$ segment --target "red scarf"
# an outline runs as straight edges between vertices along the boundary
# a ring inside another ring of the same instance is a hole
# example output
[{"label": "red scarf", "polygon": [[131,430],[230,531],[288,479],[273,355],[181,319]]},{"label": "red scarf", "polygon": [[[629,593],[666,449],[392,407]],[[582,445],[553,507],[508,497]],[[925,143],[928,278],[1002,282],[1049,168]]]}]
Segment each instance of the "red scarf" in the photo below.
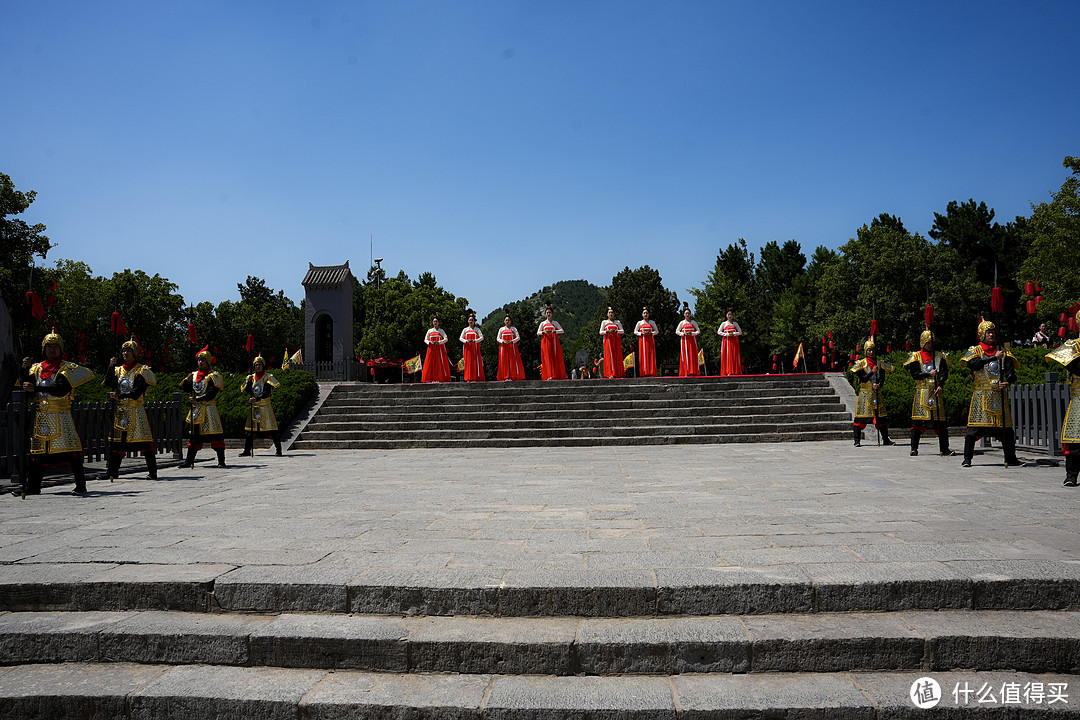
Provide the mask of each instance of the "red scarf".
[{"label": "red scarf", "polygon": [[263,376],[266,373],[255,373],[254,376],[256,382],[260,380]]},{"label": "red scarf", "polygon": [[195,374],[195,383],[201,382],[208,373],[201,370],[197,370]]},{"label": "red scarf", "polygon": [[133,362],[131,364],[125,363],[124,362],[123,366],[126,371],[130,371],[131,370],[135,367],[137,363]]},{"label": "red scarf", "polygon": [[867,357],[866,360],[866,365],[869,370],[873,372],[876,368],[876,364],[875,359]]},{"label": "red scarf", "polygon": [[921,358],[924,365],[933,363],[934,359],[934,354],[925,350],[926,349],[921,349]]},{"label": "red scarf", "polygon": [[54,362],[51,362],[47,360],[43,360],[41,363],[38,375],[41,380],[46,380],[59,371],[63,360],[58,360]]},{"label": "red scarf", "polygon": [[995,355],[997,351],[997,345],[988,345],[987,343],[980,341],[980,346],[984,355]]}]

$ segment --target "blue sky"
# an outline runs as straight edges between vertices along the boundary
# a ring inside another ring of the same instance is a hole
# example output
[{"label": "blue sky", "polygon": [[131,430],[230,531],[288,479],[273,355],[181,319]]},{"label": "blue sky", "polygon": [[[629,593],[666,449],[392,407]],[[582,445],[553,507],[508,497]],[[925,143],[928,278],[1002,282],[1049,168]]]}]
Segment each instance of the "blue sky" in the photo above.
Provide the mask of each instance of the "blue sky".
[{"label": "blue sky", "polygon": [[561,279],[586,279],[603,286],[624,266],[652,265],[682,300],[706,279],[719,250],[743,236],[753,250],[769,241],[799,240],[808,257],[818,244],[836,248],[879,213],[899,214],[909,229],[925,233],[949,201],[984,200],[1004,223],[1050,197],[1066,177],[1061,158],[1080,154],[1080,91],[1076,79],[1079,2],[644,2],[639,0],[296,2],[10,2],[4,12],[0,66],[5,82],[0,165],[20,189],[39,192],[25,220],[45,223],[56,246],[47,258],[82,260],[101,276],[129,267],[170,278],[189,302],[239,299],[235,284],[254,274],[299,303],[307,264],[350,264],[362,277],[373,251],[390,273],[429,271],[482,314]]}]

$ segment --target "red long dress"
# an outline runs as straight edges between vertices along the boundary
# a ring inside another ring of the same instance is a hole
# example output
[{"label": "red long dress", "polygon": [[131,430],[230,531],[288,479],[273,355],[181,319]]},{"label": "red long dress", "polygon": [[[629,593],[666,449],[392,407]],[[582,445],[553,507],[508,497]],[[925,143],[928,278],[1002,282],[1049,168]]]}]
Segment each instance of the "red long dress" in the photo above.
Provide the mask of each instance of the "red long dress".
[{"label": "red long dress", "polygon": [[621,337],[624,331],[620,321],[605,320],[601,321],[600,333],[604,340],[604,353],[603,378],[625,378],[625,370],[623,364]]},{"label": "red long dress", "polygon": [[[564,359],[560,341],[558,335],[564,331],[557,322],[545,320],[538,327],[537,335],[541,336],[541,375],[543,380],[562,379],[567,379]],[[549,328],[549,332],[545,332],[545,328]]]},{"label": "red long dress", "polygon": [[657,326],[650,320],[642,320],[637,323],[634,332],[639,338],[638,343],[638,377],[653,377],[657,375],[657,368],[654,337],[658,330]]},{"label": "red long dress", "polygon": [[740,343],[738,335],[741,334],[741,329],[737,323],[725,321],[721,325],[718,332],[722,337],[720,375],[743,375],[743,365],[741,359]]},{"label": "red long dress", "polygon": [[467,327],[462,330],[459,340],[463,343],[463,357],[464,381],[484,382],[486,381],[480,347],[480,343],[483,339],[482,333],[478,327]]},{"label": "red long dress", "polygon": [[450,365],[445,345],[448,339],[446,333],[442,330],[433,328],[428,330],[424,340],[428,345],[422,370],[421,381],[426,383],[451,381],[451,374]]},{"label": "red long dress", "polygon": [[680,370],[680,377],[700,375],[696,337],[700,332],[699,326],[693,321],[682,320],[676,330],[681,339]]},{"label": "red long dress", "polygon": [[515,326],[504,327],[499,330],[499,361],[497,378],[499,381],[514,380],[520,381],[525,379],[524,369],[517,343],[521,338]]}]

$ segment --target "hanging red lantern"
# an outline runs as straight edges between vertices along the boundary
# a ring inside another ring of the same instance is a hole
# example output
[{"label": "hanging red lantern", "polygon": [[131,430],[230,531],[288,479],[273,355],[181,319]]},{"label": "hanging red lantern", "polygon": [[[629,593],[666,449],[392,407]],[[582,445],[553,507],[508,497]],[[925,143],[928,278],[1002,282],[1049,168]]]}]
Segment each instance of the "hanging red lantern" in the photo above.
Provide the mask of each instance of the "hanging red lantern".
[{"label": "hanging red lantern", "polygon": [[1029,281],[1025,283],[1024,288],[1024,295],[1030,296],[1035,294],[1035,287],[1034,283]]},{"label": "hanging red lantern", "polygon": [[1064,325],[1059,327],[1058,334],[1059,338],[1065,338],[1066,336],[1066,328]]},{"label": "hanging red lantern", "polygon": [[834,341],[830,340],[829,340],[828,344],[828,348],[831,350],[834,349]]},{"label": "hanging red lantern", "polygon": [[890,354],[892,352],[891,348],[891,344],[887,344],[886,347],[886,354]]},{"label": "hanging red lantern", "polygon": [[908,342],[905,342],[905,351],[906,351],[910,352],[911,348],[911,344],[908,340]]},{"label": "hanging red lantern", "polygon": [[993,287],[991,295],[991,311],[996,314],[1004,312],[1004,300],[1001,288],[999,287]]},{"label": "hanging red lantern", "polygon": [[1066,322],[1068,318],[1068,316],[1066,312],[1062,312],[1059,319],[1062,323]]},{"label": "hanging red lantern", "polygon": [[1070,317],[1067,322],[1067,326],[1069,331],[1074,333],[1078,332],[1078,325],[1075,317]]},{"label": "hanging red lantern", "polygon": [[191,344],[196,344],[197,340],[197,335],[195,326],[193,323],[189,323],[188,328],[188,334],[189,340]]},{"label": "hanging red lantern", "polygon": [[1036,308],[1037,302],[1034,300],[1029,300],[1025,302],[1026,310],[1029,315],[1032,315],[1036,313]]},{"label": "hanging red lantern", "polygon": [[831,331],[828,331],[827,336],[830,340],[833,338],[833,331],[829,330]]},{"label": "hanging red lantern", "polygon": [[826,364],[827,360],[826,356],[824,355],[822,355],[821,360],[821,365],[823,366]]},{"label": "hanging red lantern", "polygon": [[1036,296],[1034,301],[1037,305],[1042,302],[1044,298],[1040,295]]},{"label": "hanging red lantern", "polygon": [[172,340],[171,336],[170,336],[166,338],[165,343],[166,348],[168,348],[171,346]]}]

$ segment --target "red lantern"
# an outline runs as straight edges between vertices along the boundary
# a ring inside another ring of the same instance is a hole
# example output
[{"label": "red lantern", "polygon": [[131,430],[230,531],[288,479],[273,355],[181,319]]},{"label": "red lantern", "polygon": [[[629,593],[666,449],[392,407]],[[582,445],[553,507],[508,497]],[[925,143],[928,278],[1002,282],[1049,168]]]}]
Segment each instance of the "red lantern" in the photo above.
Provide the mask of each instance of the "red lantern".
[{"label": "red lantern", "polygon": [[1078,332],[1078,325],[1075,317],[1068,318],[1067,324],[1068,330],[1075,333]]},{"label": "red lantern", "polygon": [[1002,313],[1004,310],[1004,300],[1001,288],[999,287],[993,287],[991,295],[991,311],[994,313]]},{"label": "red lantern", "polygon": [[1030,296],[1035,294],[1035,287],[1034,283],[1029,281],[1025,283],[1024,288],[1024,295]]},{"label": "red lantern", "polygon": [[833,338],[833,331],[829,330],[831,331],[828,331],[827,336],[830,340]]},{"label": "red lantern", "polygon": [[1026,310],[1028,314],[1032,315],[1036,313],[1036,304],[1037,304],[1035,300],[1029,300],[1025,302]]},{"label": "red lantern", "polygon": [[933,324],[934,320],[934,310],[932,305],[927,304],[924,310],[924,319],[925,323],[928,328]]},{"label": "red lantern", "polygon": [[197,340],[197,335],[195,326],[193,323],[189,323],[188,328],[188,334],[189,340],[192,344],[196,344]]},{"label": "red lantern", "polygon": [[217,363],[216,356],[214,356],[212,355],[210,361],[212,366],[213,365]]},{"label": "red lantern", "polygon": [[1060,315],[1059,321],[1063,323],[1067,321],[1068,317],[1067,313],[1063,312]]},{"label": "red lantern", "polygon": [[1060,338],[1065,338],[1066,336],[1066,327],[1064,326],[1060,326],[1058,332],[1059,339]]},{"label": "red lantern", "polygon": [[891,344],[887,344],[886,347],[886,354],[890,354],[892,352],[891,348]]},{"label": "red lantern", "polygon": [[905,342],[905,351],[909,351],[910,353],[911,348],[911,344],[908,340],[908,342]]},{"label": "red lantern", "polygon": [[821,360],[821,364],[822,366],[826,365],[827,361],[827,359],[825,355],[822,355]]},{"label": "red lantern", "polygon": [[830,340],[829,340],[828,344],[828,348],[831,350],[834,349],[834,341]]},{"label": "red lantern", "polygon": [[1042,302],[1044,298],[1040,295],[1036,297],[1034,301],[1036,305]]}]

